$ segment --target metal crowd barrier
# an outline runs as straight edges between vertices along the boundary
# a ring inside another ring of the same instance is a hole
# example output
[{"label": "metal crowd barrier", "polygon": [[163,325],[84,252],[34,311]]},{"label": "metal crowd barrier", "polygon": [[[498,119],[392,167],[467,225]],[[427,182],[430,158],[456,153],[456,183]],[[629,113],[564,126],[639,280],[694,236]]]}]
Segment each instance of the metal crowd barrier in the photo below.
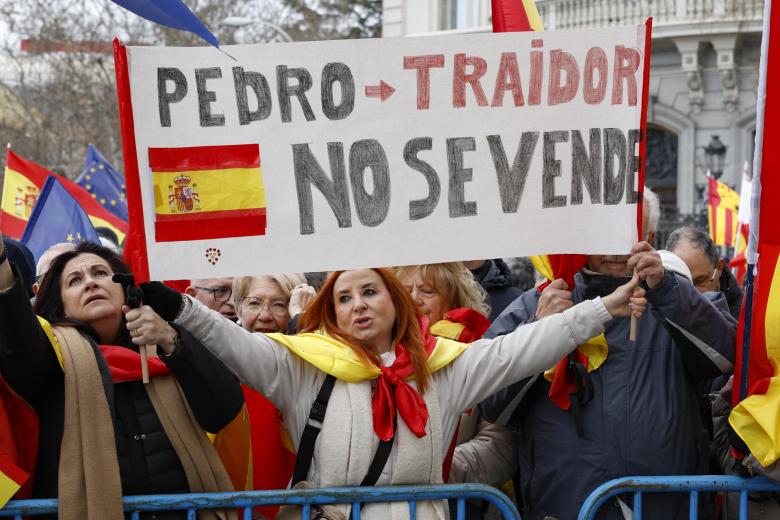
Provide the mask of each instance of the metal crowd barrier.
[{"label": "metal crowd barrier", "polygon": [[[311,518],[311,507],[317,505],[352,504],[351,520],[361,519],[361,504],[379,502],[408,502],[411,520],[416,519],[416,505],[418,501],[453,499],[457,501],[457,520],[465,520],[465,500],[482,500],[494,505],[505,520],[520,520],[520,515],[515,506],[508,497],[493,487],[480,484],[448,485],[325,488],[314,489],[237,492],[130,496],[124,497],[124,511],[131,514],[131,520],[139,520],[141,512],[172,511],[186,511],[188,520],[195,520],[197,510],[242,508],[244,520],[251,520],[253,506],[291,505],[300,506],[302,520]],[[22,516],[30,516],[56,513],[58,501],[53,499],[10,501],[0,512],[0,517],[13,517],[17,520],[22,520]]]},{"label": "metal crowd barrier", "polygon": [[739,492],[739,519],[748,520],[748,494],[752,492],[765,491],[780,492],[780,484],[764,477],[745,478],[739,477],[710,475],[712,476],[665,476],[643,477],[627,477],[611,480],[601,485],[592,492],[582,506],[577,520],[594,520],[600,508],[607,500],[622,494],[633,493],[633,520],[642,520],[642,502],[644,494],[653,493],[689,493],[689,516],[691,520],[698,518],[699,492]]}]

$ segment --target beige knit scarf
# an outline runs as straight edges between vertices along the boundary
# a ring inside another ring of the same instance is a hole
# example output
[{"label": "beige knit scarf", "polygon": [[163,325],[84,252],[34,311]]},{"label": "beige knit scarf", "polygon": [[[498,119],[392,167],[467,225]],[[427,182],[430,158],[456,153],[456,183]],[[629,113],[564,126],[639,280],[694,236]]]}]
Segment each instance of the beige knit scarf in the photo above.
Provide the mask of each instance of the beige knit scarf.
[{"label": "beige knit scarf", "polygon": [[[64,372],[65,395],[64,430],[61,448],[58,479],[59,516],[61,520],[123,520],[122,495],[113,424],[94,350],[90,343],[76,329],[69,327],[54,327],[53,331],[59,343]],[[179,387],[172,376],[154,377],[146,390],[163,427],[184,469],[191,493],[204,492],[233,491],[232,484],[215,450],[193,415]],[[200,519],[237,519],[236,511],[205,511],[198,514]]]}]

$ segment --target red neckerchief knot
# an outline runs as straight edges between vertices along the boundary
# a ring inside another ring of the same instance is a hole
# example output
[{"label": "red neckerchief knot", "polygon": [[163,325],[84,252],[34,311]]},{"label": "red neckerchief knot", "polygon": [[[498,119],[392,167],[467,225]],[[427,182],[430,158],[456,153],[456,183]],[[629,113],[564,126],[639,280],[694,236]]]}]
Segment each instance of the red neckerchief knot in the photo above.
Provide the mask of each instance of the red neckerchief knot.
[{"label": "red neckerchief knot", "polygon": [[392,438],[395,434],[395,423],[396,411],[410,430],[419,438],[424,437],[426,433],[425,429],[428,418],[428,411],[425,401],[415,389],[404,380],[415,372],[406,348],[399,343],[395,349],[396,355],[396,361],[389,367],[383,366],[379,367],[381,371],[374,393],[372,405],[374,430],[381,440],[386,441]]}]

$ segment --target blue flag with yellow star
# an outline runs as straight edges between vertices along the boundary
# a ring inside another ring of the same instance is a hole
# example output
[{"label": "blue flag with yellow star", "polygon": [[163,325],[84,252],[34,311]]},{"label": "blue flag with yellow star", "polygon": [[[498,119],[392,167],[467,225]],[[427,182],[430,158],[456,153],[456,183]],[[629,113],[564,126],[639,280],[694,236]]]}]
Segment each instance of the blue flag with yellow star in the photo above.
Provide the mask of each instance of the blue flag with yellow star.
[{"label": "blue flag with yellow star", "polygon": [[100,240],[87,214],[75,199],[55,177],[49,176],[44,183],[25,228],[21,240],[32,252],[37,262],[42,254],[50,247],[55,244],[65,242],[76,244],[83,241],[90,241],[100,245]]},{"label": "blue flag with yellow star", "polygon": [[82,172],[76,182],[93,196],[103,207],[122,220],[128,221],[128,211],[126,199],[125,179],[98,150],[90,143],[88,147]]}]

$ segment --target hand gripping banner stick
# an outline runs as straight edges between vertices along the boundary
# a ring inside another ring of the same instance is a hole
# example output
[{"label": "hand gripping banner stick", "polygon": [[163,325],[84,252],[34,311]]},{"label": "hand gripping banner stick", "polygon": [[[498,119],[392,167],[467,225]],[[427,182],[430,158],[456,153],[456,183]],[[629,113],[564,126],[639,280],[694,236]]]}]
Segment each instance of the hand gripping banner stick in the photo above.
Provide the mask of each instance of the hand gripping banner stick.
[{"label": "hand gripping banner stick", "polygon": [[[136,308],[140,307],[143,296],[143,291],[134,285],[134,278],[133,274],[127,273],[115,273],[112,278],[114,282],[119,283],[125,288],[126,299],[125,304],[131,308]],[[148,355],[149,345],[139,345],[139,351],[141,358],[142,380],[145,385],[149,383]]]}]

